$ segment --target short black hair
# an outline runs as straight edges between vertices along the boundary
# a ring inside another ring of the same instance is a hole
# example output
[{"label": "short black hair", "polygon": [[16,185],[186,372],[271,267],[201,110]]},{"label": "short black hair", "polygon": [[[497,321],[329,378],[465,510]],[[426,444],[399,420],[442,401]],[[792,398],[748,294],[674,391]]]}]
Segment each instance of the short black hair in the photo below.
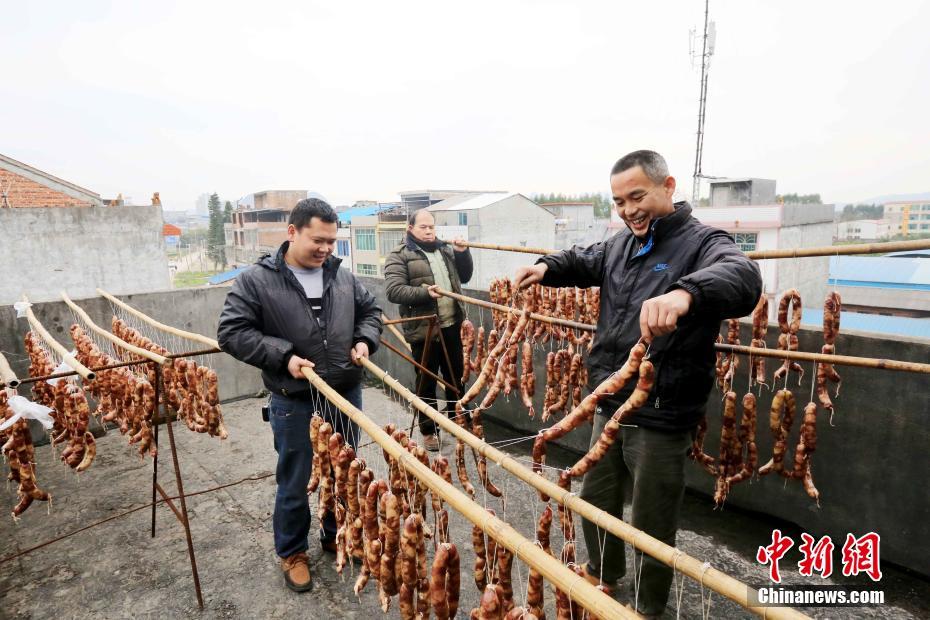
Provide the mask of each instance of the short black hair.
[{"label": "short black hair", "polygon": [[633,168],[640,166],[648,178],[657,184],[662,184],[669,175],[667,163],[659,153],[649,150],[637,150],[626,155],[619,159],[614,165],[610,174],[612,176]]},{"label": "short black hair", "polygon": [[422,208],[411,212],[408,217],[408,225],[413,226],[416,224],[416,220],[417,216],[420,212],[426,212],[432,216],[431,212],[424,208]]},{"label": "short black hair", "polygon": [[288,224],[293,225],[299,230],[304,227],[309,226],[312,218],[316,217],[326,223],[336,223],[338,220],[338,216],[331,206],[323,200],[315,198],[306,198],[299,201],[295,206],[291,212],[288,219]]}]

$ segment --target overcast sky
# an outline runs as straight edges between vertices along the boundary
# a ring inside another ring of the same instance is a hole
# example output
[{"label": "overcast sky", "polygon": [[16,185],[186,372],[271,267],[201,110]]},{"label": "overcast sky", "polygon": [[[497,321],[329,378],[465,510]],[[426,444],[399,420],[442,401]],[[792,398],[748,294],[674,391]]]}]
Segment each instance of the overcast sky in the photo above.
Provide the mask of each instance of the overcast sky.
[{"label": "overcast sky", "polygon": [[[393,200],[400,190],[425,188],[500,189],[526,193],[608,191],[608,168],[627,151],[648,147],[664,153],[685,194],[691,194],[699,76],[689,56],[689,30],[702,28],[704,1],[626,2],[473,1],[463,5],[435,2],[171,2],[9,2],[3,10],[0,152],[112,198],[120,191],[141,203],[158,190],[167,209],[191,209],[198,194],[216,191],[225,199],[267,189],[310,189],[339,205],[360,199]],[[850,202],[882,194],[930,191],[930,3],[916,0],[861,4],[846,2],[711,0],[711,18],[717,25],[716,51],[710,69],[704,164],[706,175],[774,177],[779,193],[820,193],[827,202]]]}]

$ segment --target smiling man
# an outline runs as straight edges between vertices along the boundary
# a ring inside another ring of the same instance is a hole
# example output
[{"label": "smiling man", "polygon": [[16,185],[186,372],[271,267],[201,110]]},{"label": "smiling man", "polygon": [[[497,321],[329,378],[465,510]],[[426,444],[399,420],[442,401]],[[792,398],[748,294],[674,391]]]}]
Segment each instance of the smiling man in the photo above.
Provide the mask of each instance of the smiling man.
[{"label": "smiling man", "polygon": [[[326,202],[314,198],[299,201],[288,218],[287,239],[274,256],[266,255],[238,277],[228,295],[219,321],[218,336],[220,347],[235,358],[261,369],[264,385],[271,393],[268,411],[278,458],[276,473],[277,488],[273,518],[274,541],[277,554],[281,557],[286,586],[301,593],[312,588],[307,552],[311,517],[307,492],[313,454],[309,439],[309,419],[324,398],[314,391],[300,369],[310,367],[358,409],[362,407],[360,359],[375,351],[382,331],[381,312],[375,300],[350,271],[340,267],[341,259],[332,255],[337,236],[337,215]],[[322,414],[351,446],[358,448],[358,427],[343,414],[327,406]],[[333,513],[328,511],[321,525],[320,540],[324,550],[335,553],[336,522]]]},{"label": "smiling man", "polygon": [[[620,368],[634,345],[641,337],[650,343],[649,355],[656,368],[656,381],[645,406],[632,415],[603,459],[585,476],[580,497],[621,519],[625,492],[632,489],[632,525],[673,546],[684,488],[684,464],[695,429],[703,414],[712,385],[715,360],[714,345],[722,319],[744,316],[752,311],[761,293],[760,269],[739,250],[727,232],[698,223],[687,202],[674,203],[675,182],[663,158],[656,152],[644,150],[630,153],[616,162],[609,177],[616,211],[628,228],[602,243],[542,257],[535,266],[518,269],[515,277],[518,287],[538,282],[548,286],[601,287],[600,315],[588,363],[591,388]],[[599,541],[596,524],[583,520],[583,531],[590,560],[587,569],[590,581],[615,587],[626,571],[624,543],[609,533]],[[659,617],[665,608],[672,579],[672,568],[646,555],[642,567],[637,610],[648,617]],[[632,392],[636,381],[632,381],[596,410],[591,442],[598,439],[607,420]]]}]

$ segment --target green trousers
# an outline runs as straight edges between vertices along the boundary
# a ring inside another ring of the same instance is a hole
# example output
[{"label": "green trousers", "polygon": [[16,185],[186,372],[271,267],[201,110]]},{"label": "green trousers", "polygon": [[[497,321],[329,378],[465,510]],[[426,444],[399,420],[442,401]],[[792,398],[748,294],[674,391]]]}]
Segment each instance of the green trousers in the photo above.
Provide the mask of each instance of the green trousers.
[{"label": "green trousers", "polygon": [[[605,456],[584,476],[581,493],[583,499],[622,520],[625,492],[632,486],[632,525],[669,545],[674,546],[685,485],[684,468],[692,437],[690,432],[666,433],[639,427],[623,427]],[[635,572],[630,597],[641,614],[660,614],[665,608],[673,577],[672,568],[640,552],[635,552]],[[626,574],[625,543],[589,521],[582,519],[582,527],[589,558],[588,571],[611,586]],[[592,432],[591,446],[596,441],[609,417],[596,414]]]}]

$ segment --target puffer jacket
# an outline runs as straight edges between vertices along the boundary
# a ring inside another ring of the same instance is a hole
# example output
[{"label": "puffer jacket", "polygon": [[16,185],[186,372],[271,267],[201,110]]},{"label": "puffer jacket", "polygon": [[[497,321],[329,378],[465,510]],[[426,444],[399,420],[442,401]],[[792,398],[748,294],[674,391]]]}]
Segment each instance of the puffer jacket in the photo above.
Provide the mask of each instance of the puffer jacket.
[{"label": "puffer jacket", "polygon": [[[435,283],[429,261],[424,251],[411,240],[408,235],[407,241],[393,250],[386,260],[384,266],[385,291],[389,301],[398,304],[400,317],[406,317],[438,314],[437,301],[430,296],[422,284],[431,285]],[[448,243],[439,241],[436,251],[441,253],[449,274],[453,292],[462,293],[461,285],[471,279],[473,272],[473,262],[469,249],[457,253]],[[428,324],[425,320],[403,323],[404,338],[411,343],[425,342]],[[455,324],[461,323],[465,316],[464,305],[456,300]],[[438,332],[434,337],[438,338]]]},{"label": "puffer jacket", "polygon": [[265,255],[253,266],[239,275],[227,296],[219,321],[218,338],[221,349],[239,360],[261,369],[264,384],[269,391],[289,397],[301,398],[311,393],[309,382],[304,379],[295,379],[287,372],[287,364],[292,354],[307,359],[315,364],[315,372],[336,389],[350,387],[360,382],[363,370],[351,362],[350,351],[357,342],[365,342],[373,354],[379,345],[382,328],[381,311],[374,298],[348,270],[340,268],[341,259],[331,255],[323,265],[323,308],[320,324],[313,316],[311,306],[300,283],[283,261],[289,242],[284,242],[275,256]]},{"label": "puffer jacket", "polygon": [[[601,286],[600,314],[591,352],[588,357],[590,387],[594,387],[620,367],[641,335],[639,323],[641,306],[646,300],[680,288],[692,294],[690,313],[678,320],[678,328],[669,335],[654,339],[648,353],[656,368],[656,380],[646,405],[630,417],[629,423],[659,430],[676,431],[692,429],[702,416],[713,383],[715,360],[714,344],[723,319],[749,315],[760,297],[762,285],[759,267],[739,250],[728,232],[701,224],[693,217],[691,207],[683,201],[675,205],[675,212],[655,221],[650,241],[643,248],[628,229],[603,242],[584,248],[577,247],[538,259],[549,267],[541,283],[551,286]],[[636,381],[631,381],[600,410],[601,414],[611,415],[633,390]]]}]

